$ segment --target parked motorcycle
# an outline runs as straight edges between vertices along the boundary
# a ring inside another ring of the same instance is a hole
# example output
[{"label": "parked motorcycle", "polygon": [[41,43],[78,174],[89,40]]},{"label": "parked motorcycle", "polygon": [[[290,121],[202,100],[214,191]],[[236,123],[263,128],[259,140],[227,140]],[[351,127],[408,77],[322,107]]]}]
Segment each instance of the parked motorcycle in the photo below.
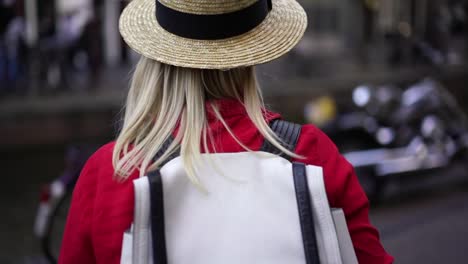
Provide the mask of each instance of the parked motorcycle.
[{"label": "parked motorcycle", "polygon": [[355,168],[362,185],[371,200],[379,200],[390,176],[409,174],[443,168],[465,155],[468,148],[468,118],[448,90],[439,83],[431,79],[426,79],[405,89],[401,89],[395,86],[384,86],[378,87],[360,86],[353,90],[353,100],[356,110],[339,116],[324,129],[335,142],[345,157]]}]

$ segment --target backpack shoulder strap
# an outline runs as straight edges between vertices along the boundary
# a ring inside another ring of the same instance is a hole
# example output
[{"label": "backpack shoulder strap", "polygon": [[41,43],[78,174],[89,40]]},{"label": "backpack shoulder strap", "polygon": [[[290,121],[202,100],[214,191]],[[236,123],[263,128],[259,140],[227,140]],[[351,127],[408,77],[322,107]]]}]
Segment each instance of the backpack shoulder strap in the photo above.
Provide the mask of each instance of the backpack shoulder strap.
[{"label": "backpack shoulder strap", "polygon": [[[154,157],[153,160],[154,161],[158,159],[166,152],[169,147],[173,142],[174,140],[174,138],[171,134],[166,141],[163,144]],[[178,149],[173,153],[159,166],[162,167],[167,163],[177,157],[180,156],[180,149]]]},{"label": "backpack shoulder strap", "polygon": [[[282,146],[291,151],[294,152],[296,147],[299,136],[300,135],[302,126],[298,124],[293,123],[279,119],[275,119],[270,123],[270,127],[273,131],[278,137],[281,141]],[[274,146],[267,140],[265,139],[261,148],[260,151],[268,152],[273,154],[278,155],[284,158],[289,159],[289,157],[287,156]]]}]

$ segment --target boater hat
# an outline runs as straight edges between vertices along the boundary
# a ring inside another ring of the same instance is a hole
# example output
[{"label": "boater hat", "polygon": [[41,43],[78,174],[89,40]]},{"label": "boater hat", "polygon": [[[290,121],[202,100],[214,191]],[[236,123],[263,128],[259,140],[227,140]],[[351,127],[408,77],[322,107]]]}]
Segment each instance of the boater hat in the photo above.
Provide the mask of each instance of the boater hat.
[{"label": "boater hat", "polygon": [[307,17],[302,7],[294,0],[132,0],[120,16],[120,31],[127,44],[137,52],[146,57],[168,64],[183,67],[209,69],[226,69],[259,64],[267,62],[277,58],[291,50],[301,39],[307,26]]}]

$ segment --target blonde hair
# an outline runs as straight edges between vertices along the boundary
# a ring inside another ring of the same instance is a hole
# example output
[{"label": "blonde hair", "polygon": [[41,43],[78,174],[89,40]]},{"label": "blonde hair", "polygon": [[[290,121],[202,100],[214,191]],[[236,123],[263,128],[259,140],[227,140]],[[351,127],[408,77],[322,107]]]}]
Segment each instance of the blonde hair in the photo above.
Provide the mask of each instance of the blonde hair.
[{"label": "blonde hair", "polygon": [[[127,100],[123,126],[117,139],[113,154],[113,163],[116,180],[125,181],[135,169],[139,169],[141,177],[149,171],[157,169],[174,153],[179,150],[188,176],[193,183],[199,184],[195,171],[196,165],[201,156],[201,142],[207,152],[210,134],[207,122],[205,104],[206,100],[226,98],[236,99],[242,102],[250,119],[264,137],[276,147],[289,156],[299,157],[282,146],[280,141],[269,127],[263,115],[264,104],[253,67],[239,68],[223,71],[185,68],[168,65],[143,57],[136,66]],[[252,151],[238,140],[224,120],[215,104],[211,103],[215,116],[235,140],[241,146],[247,151]],[[161,147],[172,134],[178,125],[178,132],[175,138],[163,155],[154,161],[153,158]]]}]

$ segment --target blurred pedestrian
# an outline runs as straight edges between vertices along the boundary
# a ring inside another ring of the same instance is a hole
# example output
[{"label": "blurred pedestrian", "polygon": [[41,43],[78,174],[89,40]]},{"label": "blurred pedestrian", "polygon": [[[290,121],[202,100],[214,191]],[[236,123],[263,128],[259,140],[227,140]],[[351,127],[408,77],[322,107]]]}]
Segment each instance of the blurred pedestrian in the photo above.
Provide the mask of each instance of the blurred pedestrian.
[{"label": "blurred pedestrian", "polygon": [[0,84],[1,82],[0,93],[12,92],[15,89],[16,83],[19,77],[20,67],[19,52],[25,32],[24,19],[18,13],[17,7],[18,3],[14,0],[0,0]]},{"label": "blurred pedestrian", "polygon": [[73,88],[74,81],[70,80],[73,70],[84,70],[88,69],[88,65],[90,50],[87,40],[92,38],[89,34],[93,30],[90,26],[94,17],[93,2],[90,0],[61,0],[50,2],[46,5],[41,6],[42,11],[41,22],[42,33],[40,43],[42,59],[42,74],[46,82],[46,87],[56,91],[60,90],[69,90]]},{"label": "blurred pedestrian", "polygon": [[[299,42],[307,26],[306,13],[295,0],[248,1],[134,0],[125,9],[120,19],[120,32],[130,47],[142,55],[133,75],[133,80],[128,96],[123,126],[115,142],[105,145],[89,159],[80,176],[74,193],[63,240],[59,263],[121,263],[123,233],[131,227],[134,210],[134,191],[132,181],[160,168],[168,159],[179,151],[187,173],[195,184],[196,168],[203,152],[234,153],[258,150],[264,141],[270,143],[292,160],[322,167],[329,201],[332,207],[343,208],[359,263],[369,264],[392,263],[393,259],[385,251],[380,242],[377,230],[370,224],[368,216],[369,203],[350,164],[341,156],[333,143],[317,128],[311,125],[303,125],[293,153],[282,145],[268,124],[280,118],[279,114],[267,110],[264,105],[253,66],[273,60],[285,54]],[[194,243],[187,250],[209,258],[212,253],[209,248],[200,248]],[[277,259],[268,259],[261,263],[278,263]],[[239,263],[234,259],[226,259],[225,263]],[[162,156],[156,155],[160,149],[165,150]],[[253,248],[248,254],[257,255]],[[206,229],[209,237],[210,225]],[[204,237],[190,238],[196,240]],[[207,223],[214,219],[206,219]]]}]

